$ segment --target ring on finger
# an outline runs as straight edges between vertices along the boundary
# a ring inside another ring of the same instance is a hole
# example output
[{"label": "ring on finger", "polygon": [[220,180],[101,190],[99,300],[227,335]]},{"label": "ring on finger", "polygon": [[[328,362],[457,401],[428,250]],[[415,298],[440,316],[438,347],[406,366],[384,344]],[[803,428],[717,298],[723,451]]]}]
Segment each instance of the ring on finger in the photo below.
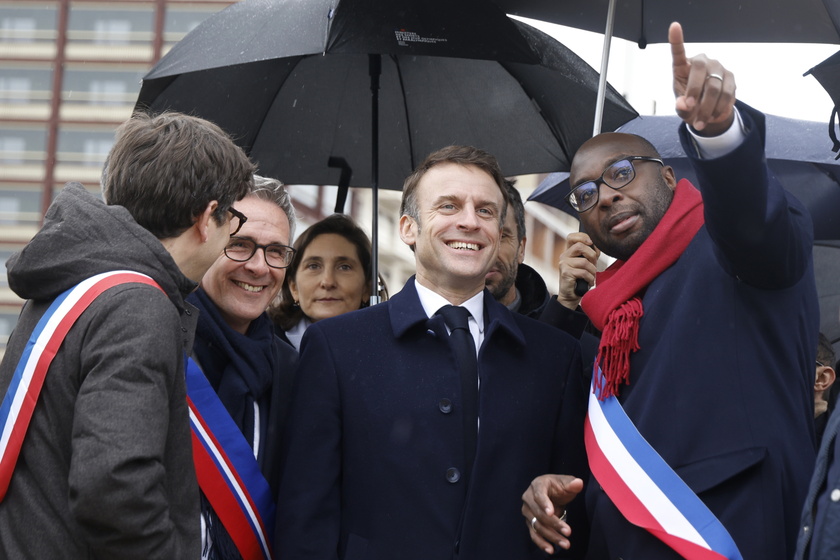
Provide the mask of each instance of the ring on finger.
[{"label": "ring on finger", "polygon": [[532,530],[534,530],[536,533],[536,525],[537,519],[536,517],[532,517],[531,522],[530,522]]},{"label": "ring on finger", "polygon": [[725,80],[724,79],[723,76],[720,75],[715,73],[711,73],[706,76],[706,80],[713,78],[716,79],[720,80],[721,82]]}]

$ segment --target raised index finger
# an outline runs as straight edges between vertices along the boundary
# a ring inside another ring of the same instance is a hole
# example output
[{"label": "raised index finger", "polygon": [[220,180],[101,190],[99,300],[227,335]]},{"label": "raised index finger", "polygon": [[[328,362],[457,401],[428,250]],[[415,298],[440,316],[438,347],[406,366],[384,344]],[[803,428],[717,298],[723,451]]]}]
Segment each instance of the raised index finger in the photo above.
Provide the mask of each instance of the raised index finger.
[{"label": "raised index finger", "polygon": [[668,36],[671,47],[672,59],[672,65],[675,70],[688,64],[685,54],[683,31],[681,25],[677,22],[673,22],[669,28]]}]

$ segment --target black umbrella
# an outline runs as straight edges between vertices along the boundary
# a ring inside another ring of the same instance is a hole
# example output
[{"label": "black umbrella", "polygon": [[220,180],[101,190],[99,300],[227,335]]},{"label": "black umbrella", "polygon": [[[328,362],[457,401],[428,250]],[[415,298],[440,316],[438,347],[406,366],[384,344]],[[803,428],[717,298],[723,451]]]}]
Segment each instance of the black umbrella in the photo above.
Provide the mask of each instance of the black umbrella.
[{"label": "black umbrella", "polygon": [[802,43],[840,43],[840,4],[834,0],[705,0],[502,0],[495,0],[507,13],[519,15],[604,34],[610,2],[614,4],[615,15],[612,35],[637,43],[642,49],[649,43],[667,43],[667,30],[671,22],[677,21],[681,23],[689,40],[693,42],[779,42]]},{"label": "black umbrella", "polygon": [[[766,152],[769,166],[786,189],[802,201],[811,213],[815,227],[815,238],[822,240],[840,239],[840,165],[819,139],[823,137],[823,123],[766,115]],[[618,131],[636,134],[651,141],[668,164],[674,167],[677,178],[686,178],[696,183],[694,171],[681,147],[677,131],[681,121],[677,115],[671,116],[641,116],[622,126]],[[570,190],[567,173],[551,173],[527,199],[538,201],[576,215],[564,198]]]},{"label": "black umbrella", "polygon": [[836,107],[840,107],[840,50],[836,53],[806,72],[805,75],[812,74],[829,94],[835,106],[830,117],[828,127],[828,133],[833,143],[832,151],[838,152],[837,158],[840,158],[840,144],[834,126],[838,111]]},{"label": "black umbrella", "polygon": [[[564,170],[578,146],[590,137],[598,73],[557,41],[532,27],[513,20],[486,0],[306,0],[244,0],[207,19],[180,42],[145,77],[136,107],[153,112],[171,108],[210,119],[228,131],[259,165],[260,172],[291,183],[334,184],[339,173],[328,164],[341,167],[350,184],[374,188],[373,246],[376,255],[376,188],[400,189],[403,180],[429,152],[450,144],[471,144],[496,155],[506,175]],[[614,128],[637,115],[623,98],[610,88],[605,119]]]},{"label": "black umbrella", "polygon": [[[668,42],[667,34],[670,23],[676,21],[682,24],[687,41],[696,42],[761,42],[840,43],[840,3],[835,0],[705,0],[545,0],[494,0],[508,13],[605,34],[600,72],[606,78],[611,40],[615,36],[637,43],[641,49],[649,43]],[[593,132],[613,129],[596,117]],[[599,92],[597,107],[601,106],[603,95]]]}]

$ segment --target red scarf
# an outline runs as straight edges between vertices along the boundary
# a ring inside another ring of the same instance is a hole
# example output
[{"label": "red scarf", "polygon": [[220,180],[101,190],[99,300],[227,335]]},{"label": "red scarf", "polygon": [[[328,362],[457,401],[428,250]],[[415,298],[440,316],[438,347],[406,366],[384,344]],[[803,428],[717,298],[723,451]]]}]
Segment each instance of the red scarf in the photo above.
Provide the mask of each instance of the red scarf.
[{"label": "red scarf", "polygon": [[677,185],[672,202],[662,219],[650,235],[627,261],[617,261],[604,271],[596,274],[596,288],[588,292],[581,300],[581,307],[593,323],[602,333],[597,360],[604,374],[606,387],[601,388],[601,400],[618,394],[619,385],[629,383],[630,363],[630,353],[639,350],[638,337],[640,319],[643,315],[642,296],[649,283],[675,262],[682,254],[704,222],[703,203],[699,191],[688,181],[683,179]]}]

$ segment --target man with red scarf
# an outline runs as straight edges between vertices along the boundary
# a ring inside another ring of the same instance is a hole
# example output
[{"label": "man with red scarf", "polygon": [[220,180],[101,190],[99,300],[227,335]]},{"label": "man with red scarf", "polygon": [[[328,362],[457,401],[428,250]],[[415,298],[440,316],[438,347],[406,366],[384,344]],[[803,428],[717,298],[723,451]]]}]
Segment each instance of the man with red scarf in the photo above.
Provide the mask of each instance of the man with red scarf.
[{"label": "man with red scarf", "polygon": [[[628,495],[610,490],[608,481],[597,474],[589,440],[586,446],[594,476],[586,485],[585,499],[591,525],[588,559],[639,559],[704,558],[787,559],[794,554],[798,519],[814,462],[811,390],[819,317],[811,251],[813,226],[805,208],[782,188],[765,164],[763,114],[735,101],[735,78],[721,64],[702,55],[686,59],[681,26],[675,23],[670,28],[676,109],[684,122],[679,135],[699,177],[698,186],[677,178],[648,141],[633,135],[606,132],[586,142],[572,162],[570,203],[577,208],[584,230],[567,249],[563,274],[568,287],[559,297],[578,304],[602,334],[597,361],[603,376],[597,374],[588,422],[593,421],[593,401],[617,400],[631,424],[731,538],[733,552],[685,554],[661,535],[668,530],[641,522],[633,510],[641,503],[648,509],[651,491]],[[581,481],[556,474],[536,478],[523,496],[523,510],[534,542],[546,550],[576,542],[562,516],[564,503],[582,488]],[[598,249],[618,260],[605,272],[594,274]],[[571,295],[577,277],[595,285],[581,300]],[[627,467],[618,460],[608,468],[620,473]]]}]

